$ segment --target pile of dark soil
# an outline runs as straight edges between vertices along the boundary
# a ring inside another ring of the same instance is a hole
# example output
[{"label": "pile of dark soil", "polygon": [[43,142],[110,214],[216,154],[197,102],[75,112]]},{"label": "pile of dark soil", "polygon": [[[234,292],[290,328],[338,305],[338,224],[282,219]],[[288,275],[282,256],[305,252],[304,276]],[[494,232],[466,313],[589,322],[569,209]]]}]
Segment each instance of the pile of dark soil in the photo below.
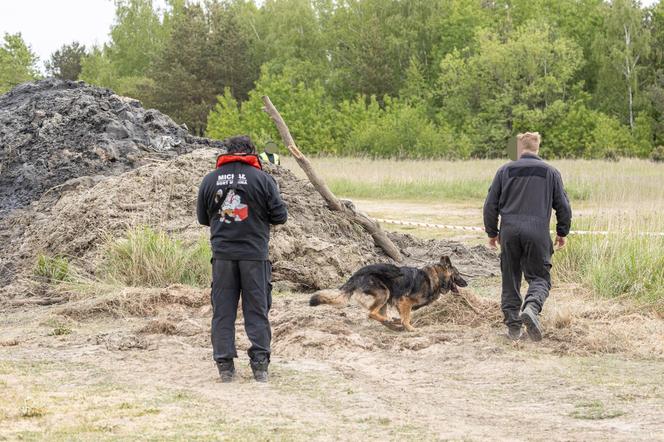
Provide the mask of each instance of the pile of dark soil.
[{"label": "pile of dark soil", "polygon": [[167,116],[155,110],[145,110],[137,100],[118,96],[108,89],[94,87],[78,82],[49,79],[21,85],[0,97],[0,216],[40,198],[46,192],[76,177],[115,174],[135,168],[153,157],[170,157],[204,146],[213,145],[213,141],[190,136],[185,127],[178,125]]}]

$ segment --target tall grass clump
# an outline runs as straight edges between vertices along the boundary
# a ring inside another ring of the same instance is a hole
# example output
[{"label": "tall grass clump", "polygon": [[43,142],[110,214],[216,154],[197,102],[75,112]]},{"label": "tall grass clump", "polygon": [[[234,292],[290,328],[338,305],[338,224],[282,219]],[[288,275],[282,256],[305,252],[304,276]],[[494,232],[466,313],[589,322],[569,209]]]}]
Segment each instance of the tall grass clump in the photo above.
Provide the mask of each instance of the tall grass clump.
[{"label": "tall grass clump", "polygon": [[202,238],[192,245],[186,245],[183,241],[170,237],[167,233],[143,226],[129,229],[124,237],[118,239],[109,237],[106,244],[100,274],[107,282],[128,286],[151,287],[163,287],[173,284],[184,284],[199,287],[208,287],[211,279],[210,272],[210,261],[211,253],[208,241]]},{"label": "tall grass clump", "polygon": [[555,262],[554,267],[558,279],[567,282],[581,282],[597,294],[608,297],[627,297],[650,303],[656,303],[660,309],[664,306],[664,237],[640,235],[634,232],[624,231],[603,236],[595,235],[579,235],[570,239],[568,246],[554,255]]},{"label": "tall grass clump", "polygon": [[65,257],[57,256],[48,256],[40,253],[37,258],[33,269],[33,273],[36,277],[41,278],[53,283],[62,282],[68,282],[74,280],[73,268]]}]

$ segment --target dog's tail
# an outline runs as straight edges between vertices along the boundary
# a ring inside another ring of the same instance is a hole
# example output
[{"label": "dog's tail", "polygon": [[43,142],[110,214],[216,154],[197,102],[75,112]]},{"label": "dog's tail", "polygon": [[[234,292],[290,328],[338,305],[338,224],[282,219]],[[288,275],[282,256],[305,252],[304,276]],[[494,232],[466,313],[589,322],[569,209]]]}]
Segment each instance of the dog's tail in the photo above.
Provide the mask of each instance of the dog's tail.
[{"label": "dog's tail", "polygon": [[309,306],[316,306],[322,304],[338,305],[338,306],[347,304],[349,302],[352,292],[350,292],[338,289],[326,289],[315,292],[310,299]]}]

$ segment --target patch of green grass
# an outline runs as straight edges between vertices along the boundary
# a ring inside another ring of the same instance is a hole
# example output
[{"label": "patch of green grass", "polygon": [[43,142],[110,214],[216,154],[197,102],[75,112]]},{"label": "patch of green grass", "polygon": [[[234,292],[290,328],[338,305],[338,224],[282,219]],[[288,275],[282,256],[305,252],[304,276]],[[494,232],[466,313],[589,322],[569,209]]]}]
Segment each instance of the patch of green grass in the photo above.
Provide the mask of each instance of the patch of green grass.
[{"label": "patch of green grass", "polygon": [[593,188],[590,184],[583,182],[573,182],[565,185],[565,190],[571,202],[592,200],[593,196]]},{"label": "patch of green grass", "polygon": [[65,325],[60,325],[56,327],[49,333],[49,336],[60,336],[67,335],[72,333],[72,329]]},{"label": "patch of green grass", "polygon": [[161,410],[157,408],[152,407],[141,410],[134,415],[137,416],[143,416],[157,414],[161,413]]},{"label": "patch of green grass", "polygon": [[175,401],[191,401],[196,399],[194,395],[190,392],[186,391],[182,390],[184,391],[179,391],[174,394],[173,393],[172,400]]},{"label": "patch of green grass", "polygon": [[56,316],[52,316],[42,321],[41,325],[48,327],[52,329],[48,334],[48,336],[58,336],[67,335],[72,333],[72,329],[67,322],[63,321],[63,319]]},{"label": "patch of green grass", "polygon": [[[441,160],[399,160],[360,158],[321,157],[311,159],[316,170],[339,196],[382,199],[405,199],[427,201],[443,198],[454,200],[483,200],[497,169],[507,162],[502,160],[445,161]],[[654,163],[642,160],[623,159],[618,162],[571,160],[555,160],[550,162],[561,171],[567,192],[573,204],[580,201],[603,205],[621,203],[626,200],[651,203],[661,201],[664,196],[664,163]],[[291,158],[285,157],[283,163],[301,177],[305,175]]]},{"label": "patch of green grass", "polygon": [[111,283],[128,286],[151,287],[163,287],[173,284],[184,284],[199,287],[210,287],[210,264],[211,252],[209,242],[204,237],[192,245],[187,245],[182,241],[174,238],[162,231],[155,230],[149,227],[138,227],[128,230],[125,236],[121,238],[109,238],[104,248],[104,260],[100,267],[101,278]]},{"label": "patch of green grass", "polygon": [[583,402],[575,405],[575,411],[569,414],[572,417],[577,419],[594,420],[610,419],[624,415],[624,412],[616,409],[607,409],[602,401],[596,400],[587,402]]},{"label": "patch of green grass", "polygon": [[386,426],[390,425],[392,421],[389,418],[385,417],[363,417],[365,418],[360,418],[355,421],[358,423],[366,423],[376,425]]},{"label": "patch of green grass", "polygon": [[582,235],[571,238],[566,247],[554,255],[554,271],[558,279],[568,282],[581,282],[600,295],[608,297],[628,296],[661,308],[664,301],[664,237],[648,237],[625,231],[605,236],[599,235]]},{"label": "patch of green grass", "polygon": [[372,199],[406,200],[413,201],[443,201],[447,200],[462,201],[470,199],[479,200],[485,199],[491,180],[428,181],[414,180],[400,180],[386,179],[374,182],[357,181],[350,178],[334,178],[328,183],[332,191],[337,195],[344,197]]},{"label": "patch of green grass", "polygon": [[[464,202],[469,200],[480,202],[486,198],[491,181],[490,179],[428,180],[414,178],[407,180],[386,179],[374,182],[358,181],[351,178],[333,178],[328,183],[332,192],[341,197],[365,199],[418,201],[447,201]],[[573,183],[565,187],[569,197],[573,201],[583,201],[591,199],[593,190],[587,183]]]},{"label": "patch of green grass", "polygon": [[65,257],[55,256],[54,257],[41,254],[38,256],[33,269],[33,274],[39,278],[43,278],[50,282],[64,282],[73,280],[72,268],[69,262]]}]

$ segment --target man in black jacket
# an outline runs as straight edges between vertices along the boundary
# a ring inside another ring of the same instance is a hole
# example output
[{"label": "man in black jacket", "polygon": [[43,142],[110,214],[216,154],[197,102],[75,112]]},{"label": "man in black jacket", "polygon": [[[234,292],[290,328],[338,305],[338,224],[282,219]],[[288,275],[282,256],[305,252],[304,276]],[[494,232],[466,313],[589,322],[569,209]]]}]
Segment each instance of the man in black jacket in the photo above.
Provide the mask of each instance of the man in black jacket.
[{"label": "man in black jacket", "polygon": [[213,315],[211,328],[213,355],[223,382],[231,382],[235,372],[233,360],[237,355],[235,344],[235,323],[239,299],[242,295],[242,306],[246,332],[251,344],[248,352],[255,379],[260,382],[266,382],[270,355],[271,331],[268,316],[271,305],[271,265],[268,255],[268,246],[271,224],[284,224],[287,219],[287,208],[282,200],[275,180],[261,169],[255,146],[247,136],[236,136],[223,141],[228,153],[218,156],[216,169],[205,177],[199,189],[197,211],[199,223],[210,227],[213,257],[212,262],[213,273],[212,296]]},{"label": "man in black jacket", "polygon": [[[502,281],[501,305],[510,338],[520,339],[522,326],[525,322],[528,334],[535,342],[542,339],[542,331],[538,316],[548,295],[551,285],[550,271],[553,246],[548,228],[553,208],[556,212],[556,246],[564,247],[571,223],[571,209],[559,172],[539,157],[540,134],[528,132],[517,136],[518,160],[502,166],[497,172],[489,190],[484,207],[484,223],[490,246],[495,248],[498,243],[502,249],[500,254]],[[524,302],[520,293],[522,274],[527,281],[529,286]],[[500,215],[500,230],[498,230],[498,219]]]}]

